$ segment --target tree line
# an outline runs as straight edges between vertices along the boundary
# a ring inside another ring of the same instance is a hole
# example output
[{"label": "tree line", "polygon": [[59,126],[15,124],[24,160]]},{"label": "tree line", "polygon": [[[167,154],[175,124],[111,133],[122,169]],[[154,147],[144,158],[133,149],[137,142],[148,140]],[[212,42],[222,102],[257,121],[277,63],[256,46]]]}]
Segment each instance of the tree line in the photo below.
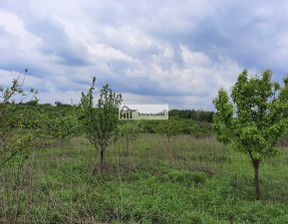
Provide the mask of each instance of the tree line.
[{"label": "tree line", "polygon": [[173,117],[177,117],[185,119],[191,119],[197,121],[203,121],[211,123],[213,123],[213,119],[214,113],[213,111],[208,111],[189,109],[182,110],[176,109],[174,109],[169,111],[169,116]]}]

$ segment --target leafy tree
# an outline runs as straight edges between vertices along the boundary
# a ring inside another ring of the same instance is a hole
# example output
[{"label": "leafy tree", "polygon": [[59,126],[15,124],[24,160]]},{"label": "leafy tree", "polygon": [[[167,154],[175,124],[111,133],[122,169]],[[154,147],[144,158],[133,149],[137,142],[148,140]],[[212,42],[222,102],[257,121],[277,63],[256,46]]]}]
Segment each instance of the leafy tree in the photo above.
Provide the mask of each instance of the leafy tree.
[{"label": "leafy tree", "polygon": [[125,139],[126,149],[127,155],[129,155],[130,151],[130,142],[132,141],[139,135],[141,131],[140,124],[138,121],[134,121],[124,120],[119,127],[120,129],[120,136],[124,138]]},{"label": "leafy tree", "polygon": [[212,101],[217,111],[214,117],[214,130],[216,131],[218,140],[225,143],[230,143],[233,148],[248,154],[250,156],[254,169],[254,176],[256,195],[256,199],[260,200],[259,174],[258,173],[260,163],[263,158],[274,156],[277,152],[275,147],[280,137],[284,134],[287,129],[288,119],[288,76],[284,77],[284,87],[280,87],[279,82],[271,82],[272,71],[266,70],[261,77],[257,76],[249,78],[245,69],[239,76],[237,81],[232,88],[232,92],[229,98],[227,92],[222,89],[219,90],[217,98]]},{"label": "leafy tree", "polygon": [[48,126],[48,130],[49,134],[59,139],[61,143],[61,147],[63,150],[64,142],[68,140],[72,137],[79,133],[78,123],[78,119],[76,115],[73,113],[69,113],[71,114],[67,114],[63,115],[59,114],[56,116],[54,117],[53,115],[53,123],[50,118],[49,123],[51,124]]},{"label": "leafy tree", "polygon": [[89,140],[100,153],[100,169],[102,170],[104,162],[104,153],[108,145],[115,141],[117,134],[118,129],[117,125],[119,121],[118,118],[118,112],[117,110],[122,102],[122,98],[121,94],[117,94],[110,88],[108,84],[104,85],[100,92],[100,96],[98,102],[97,109],[93,105],[93,93],[95,90],[95,85],[96,77],[94,77],[92,84],[87,94],[82,93],[81,101],[80,106],[81,112],[81,118],[83,130]]},{"label": "leafy tree", "polygon": [[201,131],[199,125],[191,119],[181,119],[177,122],[179,122],[178,126],[180,126],[180,133],[183,134],[191,135],[196,136],[201,136]]},{"label": "leafy tree", "polygon": [[180,122],[178,118],[169,118],[169,120],[163,120],[159,121],[155,128],[155,131],[164,135],[168,149],[169,149],[170,143],[170,138],[175,135],[180,134],[181,131]]},{"label": "leafy tree", "polygon": [[156,133],[155,129],[155,125],[158,123],[154,120],[139,120],[139,126],[141,130],[141,133]]},{"label": "leafy tree", "polygon": [[[20,137],[17,131],[22,128],[30,128],[24,126],[23,122],[25,117],[23,113],[16,113],[19,109],[20,103],[29,98],[38,101],[38,99],[34,96],[38,93],[34,89],[30,89],[29,93],[25,93],[22,87],[24,83],[25,77],[20,81],[20,74],[17,78],[12,81],[12,86],[8,88],[4,88],[0,87],[0,166],[4,165],[13,158],[19,155],[27,153],[31,148],[33,144],[33,136],[31,132],[27,132],[21,135]],[[27,72],[27,69],[24,71]]]}]

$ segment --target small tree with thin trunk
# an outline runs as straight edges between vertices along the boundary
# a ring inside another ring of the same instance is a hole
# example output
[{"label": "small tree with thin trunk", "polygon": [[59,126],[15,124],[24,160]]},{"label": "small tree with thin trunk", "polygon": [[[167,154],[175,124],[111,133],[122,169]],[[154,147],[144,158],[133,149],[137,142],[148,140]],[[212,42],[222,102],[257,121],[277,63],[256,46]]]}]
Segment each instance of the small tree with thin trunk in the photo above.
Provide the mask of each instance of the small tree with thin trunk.
[{"label": "small tree with thin trunk", "polygon": [[163,134],[165,138],[168,151],[170,148],[170,140],[172,136],[175,136],[181,133],[180,120],[177,118],[172,118],[174,117],[170,118],[168,119],[170,120],[160,120],[156,126],[155,129],[156,132],[159,133]]},{"label": "small tree with thin trunk", "polygon": [[74,136],[75,136],[80,133],[79,132],[78,121],[77,116],[73,113],[63,115],[55,113],[53,119],[47,119],[47,122],[50,123],[48,126],[47,130],[50,135],[60,140],[61,146],[62,151],[64,147],[64,142],[67,141]]},{"label": "small tree with thin trunk", "polygon": [[272,71],[266,70],[261,77],[257,76],[248,78],[246,69],[239,76],[237,81],[232,88],[231,99],[227,92],[222,89],[219,90],[217,98],[212,101],[218,111],[214,116],[214,130],[216,131],[218,140],[225,143],[230,143],[233,148],[248,154],[251,159],[254,170],[254,176],[256,195],[256,199],[260,200],[259,172],[259,165],[263,158],[274,156],[278,151],[274,148],[280,137],[284,134],[287,129],[288,121],[288,75],[284,79],[284,87],[280,87],[279,82],[271,82]]},{"label": "small tree with thin trunk", "polygon": [[93,105],[93,93],[95,90],[95,85],[96,79],[94,76],[92,84],[87,94],[82,93],[81,101],[80,106],[81,110],[81,114],[80,119],[82,124],[83,130],[89,140],[100,153],[100,169],[103,170],[104,160],[104,154],[106,149],[108,145],[115,141],[117,135],[118,113],[117,109],[118,109],[122,101],[122,96],[112,91],[108,84],[104,85],[100,92],[100,96],[98,100],[98,104],[96,108]]},{"label": "small tree with thin trunk", "polygon": [[[19,74],[17,78],[12,81],[11,87],[6,88],[0,87],[0,167],[17,157],[21,158],[25,158],[34,146],[34,141],[35,133],[30,129],[32,128],[24,125],[24,120],[25,114],[19,114],[19,105],[24,101],[28,99],[32,101],[37,103],[38,99],[36,97],[37,91],[32,89],[26,94],[22,88],[25,80],[25,75],[21,82],[21,75]],[[23,128],[27,129],[26,130],[25,134],[20,135],[16,132]],[[25,73],[27,73],[28,69],[25,69]]]},{"label": "small tree with thin trunk", "polygon": [[123,120],[119,126],[120,132],[120,136],[125,139],[126,151],[127,155],[131,154],[130,153],[130,143],[137,138],[141,131],[141,129],[139,125],[139,122],[135,120]]}]

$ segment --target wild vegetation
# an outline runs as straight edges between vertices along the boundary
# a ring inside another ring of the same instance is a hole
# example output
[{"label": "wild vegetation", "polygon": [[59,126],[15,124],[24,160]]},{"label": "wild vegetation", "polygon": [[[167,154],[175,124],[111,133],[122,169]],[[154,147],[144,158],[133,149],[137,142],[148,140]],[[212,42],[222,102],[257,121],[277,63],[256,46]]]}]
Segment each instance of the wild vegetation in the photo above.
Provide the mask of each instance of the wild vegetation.
[{"label": "wild vegetation", "polygon": [[136,140],[131,143],[129,155],[127,154],[125,139],[120,139],[109,147],[106,153],[106,164],[105,169],[102,173],[94,172],[95,164],[95,158],[100,156],[86,138],[78,137],[70,139],[65,145],[64,150],[54,142],[50,146],[33,152],[28,159],[11,164],[1,168],[1,187],[0,196],[1,202],[0,213],[2,222],[13,223],[19,222],[36,223],[186,223],[288,223],[288,194],[287,190],[288,170],[287,166],[288,156],[287,149],[283,148],[279,149],[281,156],[264,160],[260,169],[262,192],[261,201],[255,200],[255,191],[253,187],[253,173],[248,156],[217,142],[213,137],[200,139],[189,135],[181,135],[171,137],[169,151],[166,145],[165,138],[159,134],[141,134]]},{"label": "wild vegetation", "polygon": [[[214,130],[218,138],[229,139],[228,143],[236,141],[238,132],[221,120],[222,109],[218,104],[224,105],[228,96],[220,89],[218,101],[214,100],[217,110],[215,124],[211,123],[214,112],[189,110],[172,110],[168,121],[118,121],[115,117],[121,96],[113,92],[108,85],[103,86],[97,106],[93,104],[94,79],[92,85],[87,94],[82,93],[81,105],[70,105],[55,102],[55,106],[48,104],[39,104],[34,100],[13,102],[13,97],[0,103],[4,109],[1,115],[1,128],[2,138],[0,157],[0,223],[215,223],[288,223],[288,171],[287,139],[282,138],[273,157],[262,156],[261,146],[257,152],[261,155],[261,167],[258,171],[261,188],[261,199],[255,191],[255,173],[251,167],[251,155],[237,150],[232,150],[230,146],[218,142],[214,136]],[[283,105],[286,88],[273,85],[284,94],[279,94],[280,100],[276,106]],[[231,117],[231,107],[227,106],[229,110],[226,114],[227,121],[241,118],[240,113]],[[98,145],[102,141],[109,141],[104,150]],[[105,165],[101,153],[105,154]],[[245,123],[241,122],[241,127],[245,128]],[[270,94],[266,87],[266,96]],[[4,122],[9,117],[8,125]],[[23,141],[29,136],[28,141]],[[282,118],[287,115],[283,113]]]},{"label": "wild vegetation", "polygon": [[93,93],[95,89],[96,76],[93,79],[92,85],[86,95],[82,92],[80,107],[80,117],[82,129],[85,134],[89,140],[96,150],[100,152],[100,170],[104,169],[103,168],[104,162],[104,155],[106,148],[116,140],[118,126],[117,125],[118,121],[117,110],[122,102],[122,98],[121,94],[115,94],[112,90],[107,83],[100,91],[100,96],[98,100],[97,108],[94,107],[93,97]]},{"label": "wild vegetation", "polygon": [[281,88],[279,82],[271,82],[272,71],[266,70],[261,77],[256,76],[248,78],[247,69],[240,74],[236,83],[232,88],[231,101],[226,91],[220,89],[218,98],[213,101],[217,110],[215,117],[215,123],[214,127],[217,133],[218,140],[225,143],[231,143],[232,148],[246,153],[250,156],[254,169],[255,175],[254,179],[255,181],[256,199],[260,200],[259,171],[259,166],[263,158],[273,156],[278,152],[275,147],[279,140],[286,133],[288,126],[288,76],[284,77],[284,87]]}]

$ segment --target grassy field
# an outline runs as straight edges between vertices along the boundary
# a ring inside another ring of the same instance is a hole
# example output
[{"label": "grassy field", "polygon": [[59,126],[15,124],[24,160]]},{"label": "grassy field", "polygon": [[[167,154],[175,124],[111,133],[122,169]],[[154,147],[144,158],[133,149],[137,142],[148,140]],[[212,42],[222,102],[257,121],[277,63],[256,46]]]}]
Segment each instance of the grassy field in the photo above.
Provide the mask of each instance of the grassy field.
[{"label": "grassy field", "polygon": [[104,171],[100,173],[98,169],[99,163],[99,155],[85,138],[74,138],[65,144],[64,149],[56,145],[33,152],[29,158],[23,162],[9,165],[1,168],[0,179],[0,222],[7,223],[204,223],[288,223],[288,153],[286,148],[280,148],[280,156],[265,160],[260,166],[260,185],[262,193],[261,201],[256,201],[252,166],[247,155],[232,150],[228,147],[219,143],[213,138],[199,139],[189,136],[177,136],[172,138],[168,147],[163,136],[144,134],[131,144],[129,152],[127,151],[124,140],[120,140],[108,148],[105,155],[106,162]]}]

